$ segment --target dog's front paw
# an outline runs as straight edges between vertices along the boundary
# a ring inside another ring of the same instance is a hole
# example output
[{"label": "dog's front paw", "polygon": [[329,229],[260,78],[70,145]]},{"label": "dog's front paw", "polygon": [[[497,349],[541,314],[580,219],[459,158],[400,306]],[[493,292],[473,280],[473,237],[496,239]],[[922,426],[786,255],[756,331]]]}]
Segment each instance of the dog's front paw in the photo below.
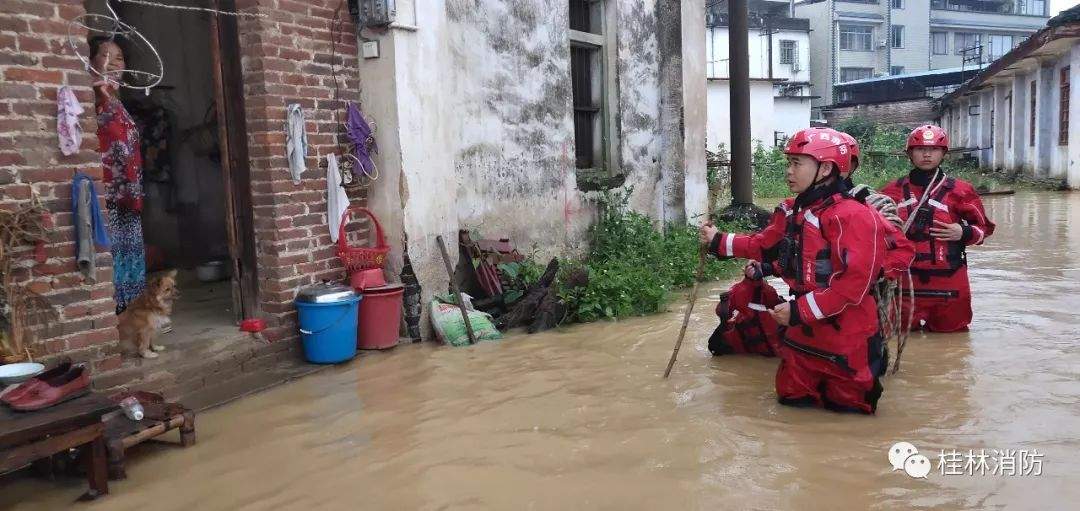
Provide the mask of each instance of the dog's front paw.
[{"label": "dog's front paw", "polygon": [[152,344],[151,343],[150,348],[153,352],[160,352],[166,350],[165,346],[157,344]]},{"label": "dog's front paw", "polygon": [[139,353],[144,358],[153,359],[151,358],[156,358],[160,355],[157,355],[159,354],[149,350],[145,350]]}]

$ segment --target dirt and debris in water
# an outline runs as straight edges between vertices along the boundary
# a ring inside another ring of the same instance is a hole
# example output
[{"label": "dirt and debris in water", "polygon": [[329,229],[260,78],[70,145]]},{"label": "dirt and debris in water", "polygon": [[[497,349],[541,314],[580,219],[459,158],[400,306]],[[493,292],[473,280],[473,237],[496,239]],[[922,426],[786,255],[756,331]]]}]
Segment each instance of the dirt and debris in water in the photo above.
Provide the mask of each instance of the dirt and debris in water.
[{"label": "dirt and debris in water", "polygon": [[[970,334],[913,336],[905,352],[902,373],[889,378],[876,418],[781,407],[772,391],[776,360],[753,357],[710,358],[704,344],[716,321],[707,305],[693,316],[691,335],[670,380],[660,378],[682,317],[677,303],[669,314],[625,321],[575,326],[468,348],[402,346],[388,353],[364,354],[361,360],[205,413],[198,418],[199,444],[187,449],[151,446],[133,452],[128,463],[129,480],[111,483],[113,494],[83,509],[230,509],[1062,509],[1073,508],[1080,494],[1080,350],[1080,194],[1025,193],[987,199],[988,212],[1000,225],[990,244],[970,253],[977,317]],[[941,450],[1022,449],[1041,453],[1041,476],[941,475],[937,463]],[[11,478],[0,485],[0,509],[63,509],[82,491],[81,481]],[[897,441],[910,441],[935,464],[927,479],[914,479],[890,467],[886,451]]]}]

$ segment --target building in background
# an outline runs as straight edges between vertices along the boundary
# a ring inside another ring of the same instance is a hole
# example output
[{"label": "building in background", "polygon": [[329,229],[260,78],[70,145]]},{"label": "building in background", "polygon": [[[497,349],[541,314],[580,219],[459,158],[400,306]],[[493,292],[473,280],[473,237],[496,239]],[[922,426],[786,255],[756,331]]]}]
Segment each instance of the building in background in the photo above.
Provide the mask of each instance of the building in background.
[{"label": "building in background", "polygon": [[[790,3],[783,0],[750,0],[749,5],[749,60],[752,139],[767,146],[780,145],[793,133],[810,125],[810,25],[808,20],[790,17]],[[730,148],[730,76],[728,66],[728,32],[727,1],[709,2],[707,8],[706,53],[708,88],[707,147],[714,152],[720,144]]]},{"label": "building in background", "polygon": [[1063,12],[1050,21],[1046,27],[994,62],[963,86],[941,98],[941,124],[952,136],[953,145],[966,151],[978,160],[981,166],[1024,174],[1030,177],[1059,180],[1071,188],[1080,188],[1080,108],[1080,44],[1080,5]]},{"label": "building in background", "polygon": [[[880,0],[805,0],[794,5],[794,15],[809,19],[811,28],[811,43],[815,56],[811,71],[813,94],[820,97],[813,105],[818,107],[856,100],[838,90],[835,85],[891,75],[919,74],[934,70],[966,70],[976,69],[1005,54],[1026,37],[1044,26],[1048,18],[1048,2],[1043,0]],[[945,90],[931,88],[928,95],[940,95]]]}]

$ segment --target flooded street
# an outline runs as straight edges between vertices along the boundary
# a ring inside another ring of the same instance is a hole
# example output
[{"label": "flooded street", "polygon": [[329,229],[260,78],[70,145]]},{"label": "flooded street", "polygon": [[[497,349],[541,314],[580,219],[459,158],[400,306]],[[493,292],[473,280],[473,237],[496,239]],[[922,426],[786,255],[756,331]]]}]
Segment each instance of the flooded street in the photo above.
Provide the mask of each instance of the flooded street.
[{"label": "flooded street", "polygon": [[[389,353],[365,354],[360,360],[198,415],[199,444],[188,449],[148,445],[129,455],[129,480],[111,483],[112,495],[79,509],[137,510],[380,509],[1068,509],[1080,498],[1080,194],[1025,193],[985,199],[989,215],[999,226],[987,245],[969,252],[976,315],[970,334],[913,336],[904,353],[901,373],[887,378],[877,416],[867,417],[782,407],[776,401],[772,382],[778,360],[744,356],[711,358],[704,344],[716,323],[711,303],[699,305],[671,379],[661,379],[686,302],[676,299],[667,314],[610,323],[584,325],[467,348],[441,348],[429,344],[399,347]],[[1020,449],[1042,453],[1042,476],[941,475],[937,463],[941,450]],[[63,509],[84,489],[80,480],[18,480],[0,487],[0,509]],[[927,480],[915,479],[891,468],[885,453],[894,442],[910,441],[934,463]],[[727,286],[717,282],[708,288],[712,296]]]}]

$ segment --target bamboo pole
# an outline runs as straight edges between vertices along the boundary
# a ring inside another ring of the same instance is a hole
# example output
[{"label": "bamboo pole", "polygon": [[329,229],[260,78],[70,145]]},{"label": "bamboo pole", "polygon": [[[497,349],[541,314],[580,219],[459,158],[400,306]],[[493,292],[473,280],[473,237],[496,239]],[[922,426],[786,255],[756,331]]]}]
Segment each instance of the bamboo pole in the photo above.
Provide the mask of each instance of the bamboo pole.
[{"label": "bamboo pole", "polygon": [[[708,243],[699,246],[699,259],[695,274],[695,278],[690,292],[688,305],[685,311],[680,331],[670,358],[664,373],[664,378],[668,378],[676,361],[678,353],[681,347],[688,325],[689,320],[696,301],[699,284],[703,277],[705,265],[707,261],[707,253]],[[708,209],[706,213],[706,222],[711,223],[711,216],[715,206],[716,194],[711,186],[708,195]]]},{"label": "bamboo pole", "polygon": [[447,249],[441,234],[436,239],[440,249],[447,273],[448,273],[450,289],[455,296],[458,303],[459,309],[462,315],[467,332],[470,344],[475,344],[476,340],[474,332],[461,294],[454,279],[454,274]]}]

